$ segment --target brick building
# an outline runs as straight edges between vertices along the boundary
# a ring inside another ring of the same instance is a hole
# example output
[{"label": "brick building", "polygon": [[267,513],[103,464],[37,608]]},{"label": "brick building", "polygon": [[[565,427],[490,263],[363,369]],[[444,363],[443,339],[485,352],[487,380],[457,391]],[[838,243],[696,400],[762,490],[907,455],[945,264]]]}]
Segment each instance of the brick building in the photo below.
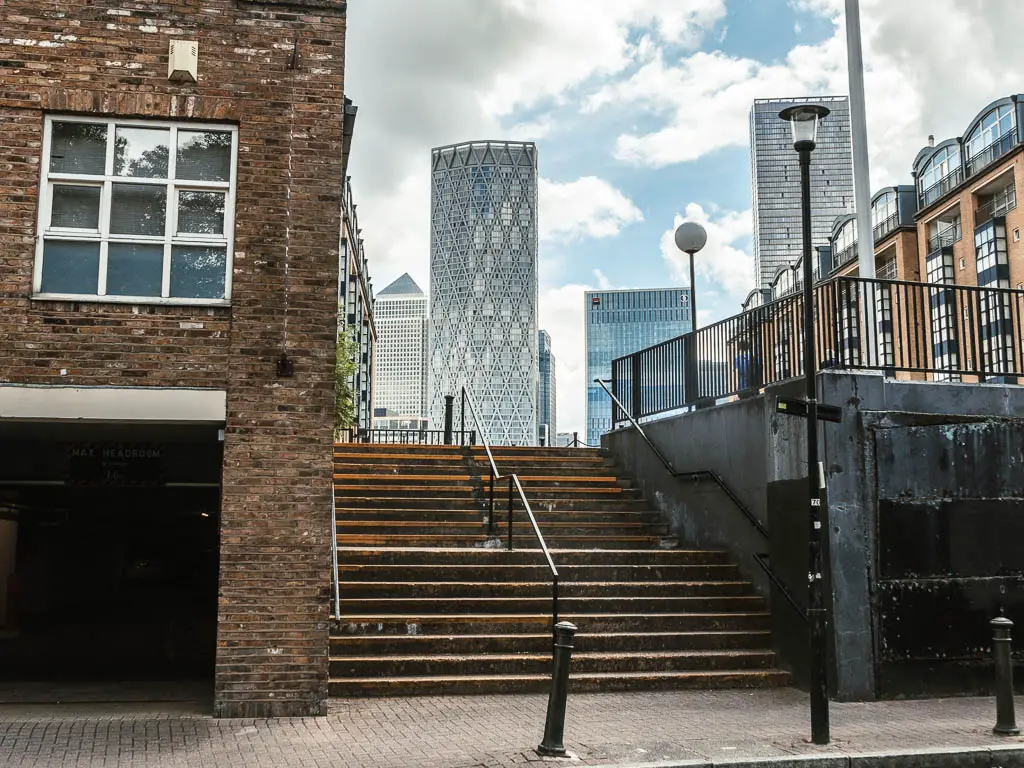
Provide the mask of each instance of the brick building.
[{"label": "brick building", "polygon": [[179,678],[187,673],[212,682],[216,713],[224,717],[320,714],[326,700],[334,354],[347,137],[344,76],[345,0],[166,0],[162,2],[3,0],[0,36],[0,499],[0,670],[6,677]]}]

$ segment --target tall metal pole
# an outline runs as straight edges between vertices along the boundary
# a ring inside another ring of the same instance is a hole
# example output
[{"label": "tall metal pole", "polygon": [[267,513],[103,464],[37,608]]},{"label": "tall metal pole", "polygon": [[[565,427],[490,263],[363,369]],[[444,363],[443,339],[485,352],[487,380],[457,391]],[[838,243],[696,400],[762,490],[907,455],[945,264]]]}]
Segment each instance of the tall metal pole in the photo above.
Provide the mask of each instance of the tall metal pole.
[{"label": "tall metal pole", "polygon": [[816,378],[816,354],[814,340],[814,288],[813,283],[810,172],[811,153],[814,147],[814,142],[801,142],[796,145],[799,155],[801,182],[803,239],[804,359],[807,412],[807,455],[809,518],[809,624],[811,695],[811,719],[812,741],[816,744],[828,744],[830,740],[828,692],[827,687],[825,615],[823,594],[822,537],[822,496],[819,477]]},{"label": "tall metal pole", "polygon": [[689,252],[690,290],[691,330],[693,331],[697,330],[697,317],[695,295],[696,295],[695,284],[695,271],[694,262],[695,256],[694,252]]},{"label": "tall metal pole", "polygon": [[859,0],[846,0],[846,20],[852,139],[854,163],[855,199],[858,233],[858,255],[859,277],[869,279],[875,278],[874,242],[871,209],[870,171],[867,138],[866,104]]}]

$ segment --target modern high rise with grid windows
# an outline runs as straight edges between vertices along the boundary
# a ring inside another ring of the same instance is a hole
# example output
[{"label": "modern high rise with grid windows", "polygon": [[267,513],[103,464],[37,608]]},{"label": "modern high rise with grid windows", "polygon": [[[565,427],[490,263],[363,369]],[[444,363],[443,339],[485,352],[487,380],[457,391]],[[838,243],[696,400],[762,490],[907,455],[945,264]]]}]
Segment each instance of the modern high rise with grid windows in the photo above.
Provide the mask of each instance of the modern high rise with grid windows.
[{"label": "modern high rise with grid windows", "polygon": [[555,446],[556,426],[556,382],[555,357],[552,350],[550,333],[541,329],[538,333],[538,352],[539,368],[538,391],[538,441],[547,446]]},{"label": "modern high rise with grid windows", "polygon": [[812,241],[815,247],[829,245],[833,224],[838,216],[853,212],[855,203],[849,102],[847,97],[809,97],[801,98],[755,100],[750,115],[751,157],[754,235],[753,240],[756,288],[769,288],[779,268],[792,266],[802,255],[801,194],[798,156],[793,147],[790,125],[779,118],[779,113],[787,107],[802,103],[820,103],[832,111],[820,125],[811,167]]},{"label": "modern high rise with grid windows", "polygon": [[433,149],[432,156],[429,416],[436,425],[442,423],[445,395],[458,395],[463,385],[470,391],[490,443],[501,445],[535,445],[537,438],[538,327],[537,230],[537,151],[534,143],[479,141]]},{"label": "modern high rise with grid windows", "polygon": [[427,412],[427,344],[428,336],[427,297],[407,272],[378,293],[374,300],[374,315],[377,329],[376,372],[374,403],[376,408],[406,419],[424,419]]},{"label": "modern high rise with grid windows", "polygon": [[593,447],[599,445],[601,435],[612,429],[612,408],[610,398],[601,386],[595,383],[595,379],[609,380],[611,376],[611,364],[614,359],[690,332],[692,328],[690,288],[668,288],[585,292],[585,341],[587,357],[587,389],[586,442]]}]

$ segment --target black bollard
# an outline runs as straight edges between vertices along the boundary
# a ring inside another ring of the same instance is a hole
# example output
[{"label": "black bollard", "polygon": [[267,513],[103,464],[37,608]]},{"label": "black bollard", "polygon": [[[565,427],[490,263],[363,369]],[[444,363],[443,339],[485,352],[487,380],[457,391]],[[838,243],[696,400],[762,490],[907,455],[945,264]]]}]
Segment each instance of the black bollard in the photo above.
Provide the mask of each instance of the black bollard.
[{"label": "black bollard", "polygon": [[995,663],[997,719],[993,732],[999,735],[1019,735],[1020,731],[1015,722],[1013,682],[1012,678],[1011,633],[1013,622],[1001,615],[990,622],[993,632],[993,652]]},{"label": "black bollard", "polygon": [[564,737],[565,712],[567,702],[569,670],[574,638],[577,628],[574,624],[564,621],[555,624],[555,639],[553,649],[553,659],[552,682],[542,743],[536,748],[539,755],[546,756],[565,756]]},{"label": "black bollard", "polygon": [[443,441],[445,445],[449,445],[453,444],[453,416],[454,396],[447,395],[443,397],[445,401],[444,412],[444,428]]}]

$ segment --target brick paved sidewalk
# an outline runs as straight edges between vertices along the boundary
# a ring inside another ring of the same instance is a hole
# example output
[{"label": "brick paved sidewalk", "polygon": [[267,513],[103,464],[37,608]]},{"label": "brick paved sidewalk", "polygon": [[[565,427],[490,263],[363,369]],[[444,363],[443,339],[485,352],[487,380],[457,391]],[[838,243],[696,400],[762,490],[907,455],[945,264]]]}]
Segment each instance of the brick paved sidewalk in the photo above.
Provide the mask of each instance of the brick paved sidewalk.
[{"label": "brick paved sidewalk", "polygon": [[[334,700],[328,717],[287,720],[217,720],[182,704],[62,705],[0,705],[0,767],[33,766],[176,766],[222,768],[242,766],[425,768],[503,768],[541,760],[532,750],[541,738],[547,697],[534,695]],[[808,705],[806,695],[791,689],[761,691],[677,692],[571,695],[567,717],[566,744],[577,757],[575,765],[609,765],[703,758],[721,759],[1005,745],[1024,745],[1024,740],[999,738],[990,734],[995,712],[993,699],[979,698],[832,705],[833,745],[824,749],[808,744]]]}]

